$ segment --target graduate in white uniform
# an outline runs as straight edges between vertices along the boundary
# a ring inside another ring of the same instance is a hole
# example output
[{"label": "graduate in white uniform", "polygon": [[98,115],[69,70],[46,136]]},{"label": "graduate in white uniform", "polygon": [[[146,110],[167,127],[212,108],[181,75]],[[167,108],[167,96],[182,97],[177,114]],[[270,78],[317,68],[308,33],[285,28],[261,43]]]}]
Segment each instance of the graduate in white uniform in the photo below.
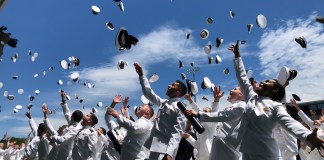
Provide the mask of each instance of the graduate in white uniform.
[{"label": "graduate in white uniform", "polygon": [[[64,129],[62,135],[59,135],[56,131],[52,131],[53,136],[52,134],[49,139],[52,143],[56,143],[60,145],[58,148],[57,155],[55,159],[61,160],[68,159],[71,157],[74,143],[74,139],[76,135],[81,129],[82,127],[80,123],[83,117],[83,113],[79,110],[75,110],[71,115],[67,102],[66,104],[67,96],[66,94],[62,89],[61,94],[61,99],[62,101],[61,106],[63,110],[64,115],[67,121],[68,126]],[[51,126],[51,124],[48,118],[45,119],[45,124],[47,124],[47,126]]]},{"label": "graduate in white uniform", "polygon": [[[203,123],[210,122],[208,123],[214,122],[216,127],[216,122],[223,122],[222,129],[226,137],[215,137],[212,143],[211,153],[209,159],[213,160],[220,159],[218,160],[227,159],[235,160],[240,158],[241,156],[239,152],[236,149],[238,145],[238,142],[235,142],[231,136],[237,134],[235,133],[228,135],[238,124],[239,127],[239,122],[243,113],[245,109],[246,104],[243,100],[243,95],[239,87],[235,87],[235,88],[231,90],[229,94],[227,100],[232,104],[227,107],[222,111],[211,112],[211,113],[198,112],[191,110],[187,110],[185,113],[186,116],[194,116],[199,117],[200,122],[205,122]],[[219,93],[218,94],[214,94],[215,100],[218,106],[219,99],[224,95]],[[221,141],[226,145],[219,146],[222,144],[218,142]],[[217,90],[215,87],[214,91]]]},{"label": "graduate in white uniform", "polygon": [[81,159],[86,160],[90,160],[95,159],[96,155],[96,147],[98,140],[98,136],[96,130],[92,127],[98,123],[98,121],[97,117],[94,113],[90,113],[88,114],[83,116],[82,123],[81,121],[82,128],[76,135],[74,139],[74,145],[72,151],[72,160],[79,160]]},{"label": "graduate in white uniform", "polygon": [[181,97],[185,95],[187,91],[186,85],[182,82],[178,80],[169,85],[166,92],[168,99],[163,99],[159,96],[155,94],[150,85],[148,79],[144,76],[142,68],[139,64],[135,63],[134,66],[136,71],[139,76],[139,80],[142,88],[143,95],[152,103],[159,107],[157,113],[156,120],[152,129],[151,133],[149,137],[145,143],[146,148],[150,149],[150,154],[149,159],[165,159],[170,160],[175,158],[177,151],[182,135],[185,125],[186,119],[181,112],[177,105]]},{"label": "graduate in white uniform", "polygon": [[[277,125],[273,132],[273,136],[278,144],[280,150],[281,156],[283,160],[296,160],[296,155],[298,154],[298,150],[297,139],[291,134],[287,131],[283,129],[280,125]],[[286,88],[289,84],[290,81],[294,79],[297,75],[297,71],[293,70],[289,70],[286,66],[284,66],[279,73],[278,77],[278,81],[282,86]],[[282,103],[286,103],[286,94],[283,99],[281,101]]]},{"label": "graduate in white uniform", "polygon": [[[115,118],[116,118],[119,125],[127,130],[127,132],[126,136],[123,141],[120,156],[120,160],[130,160],[128,159],[136,160],[134,159],[139,160],[144,159],[148,157],[147,153],[143,152],[145,151],[144,144],[150,134],[152,126],[150,119],[154,114],[153,108],[147,104],[144,104],[136,109],[135,115],[139,118],[134,122],[128,119],[128,118],[118,114],[118,112],[113,108],[111,108],[107,110],[109,115],[111,115]],[[120,108],[123,110],[123,107]]]},{"label": "graduate in white uniform", "polygon": [[36,160],[40,159],[41,160],[46,159],[47,156],[50,150],[48,141],[46,137],[47,131],[46,125],[44,123],[40,123],[38,127],[37,126],[35,122],[30,113],[31,112],[27,112],[26,115],[27,116],[29,120],[29,124],[32,130],[34,137],[29,143],[26,148],[26,152],[28,159],[29,160]]},{"label": "graduate in white uniform", "polygon": [[324,148],[323,144],[324,140],[320,139],[316,134],[316,128],[313,133],[303,126],[289,115],[281,103],[279,103],[283,98],[285,94],[285,90],[283,86],[279,84],[277,80],[274,79],[259,83],[254,91],[247,76],[238,47],[239,41],[237,41],[236,45],[233,45],[227,49],[232,50],[235,56],[234,63],[237,78],[244,96],[244,98],[247,104],[246,109],[242,117],[241,124],[238,137],[241,142],[240,150],[242,153],[242,160],[277,160],[281,158],[278,146],[272,136],[272,132],[274,128],[278,123],[285,129],[302,141],[312,146],[312,149],[316,148],[320,150]]},{"label": "graduate in white uniform", "polygon": [[[213,139],[216,133],[216,127],[217,123],[203,122],[202,121],[202,126],[204,126],[205,130],[203,134],[197,134],[197,140],[195,140],[192,136],[187,133],[184,133],[183,137],[194,147],[198,150],[196,157],[198,160],[202,160],[204,159],[208,160],[211,152],[211,148]],[[220,99],[223,95],[225,93],[220,91],[220,88],[214,87],[213,91],[214,99],[214,100],[211,105],[212,106],[211,108],[207,107],[203,109],[200,108],[192,99],[190,94],[187,94],[183,97],[189,102],[192,109],[197,112],[205,112],[203,113],[217,112],[218,110],[218,104]]]}]

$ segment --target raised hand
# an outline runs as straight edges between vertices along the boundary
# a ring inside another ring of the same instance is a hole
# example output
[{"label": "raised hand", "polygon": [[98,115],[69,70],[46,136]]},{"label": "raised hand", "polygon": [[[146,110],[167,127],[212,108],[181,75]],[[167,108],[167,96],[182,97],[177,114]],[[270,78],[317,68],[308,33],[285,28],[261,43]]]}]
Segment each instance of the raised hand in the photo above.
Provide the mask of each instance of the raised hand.
[{"label": "raised hand", "polygon": [[29,118],[27,119],[32,119],[32,117],[30,113],[31,112],[26,112],[26,114],[25,115]]},{"label": "raised hand", "polygon": [[235,57],[235,58],[240,57],[239,46],[239,40],[237,40],[236,45],[233,44],[227,49],[230,50],[234,53]]},{"label": "raised hand", "polygon": [[324,155],[322,149],[324,150],[324,140],[320,139],[317,135],[317,132],[318,128],[315,128],[312,133],[308,135],[306,140],[311,144],[311,151],[313,151],[316,147],[318,151],[321,156],[324,157]]},{"label": "raised hand", "polygon": [[191,102],[192,104],[193,100],[190,94],[185,94],[184,97],[190,104]]},{"label": "raised hand", "polygon": [[127,108],[127,105],[129,101],[129,97],[126,97],[122,100],[123,106]]},{"label": "raised hand", "polygon": [[196,111],[192,110],[185,110],[184,114],[186,118],[187,117],[188,118],[193,116],[196,117],[198,116],[198,113]]},{"label": "raised hand", "polygon": [[221,89],[219,85],[218,89],[216,85],[213,90],[214,102],[219,102],[220,98],[224,95],[224,92],[221,92]]},{"label": "raised hand", "polygon": [[114,103],[120,103],[122,99],[122,96],[120,95],[116,95],[113,100]]},{"label": "raised hand", "polygon": [[290,102],[291,106],[292,106],[297,109],[297,113],[298,111],[299,113],[300,109],[297,105],[297,103],[295,99],[290,99]]},{"label": "raised hand", "polygon": [[143,70],[141,66],[137,63],[134,63],[134,66],[136,71],[139,76],[142,76],[143,74]]}]

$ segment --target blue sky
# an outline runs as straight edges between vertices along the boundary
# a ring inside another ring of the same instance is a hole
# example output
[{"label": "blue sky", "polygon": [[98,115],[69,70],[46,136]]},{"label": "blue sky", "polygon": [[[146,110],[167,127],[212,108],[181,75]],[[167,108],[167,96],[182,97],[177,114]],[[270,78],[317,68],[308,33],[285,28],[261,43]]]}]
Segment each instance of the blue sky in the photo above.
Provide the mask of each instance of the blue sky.
[{"label": "blue sky", "polygon": [[[324,48],[324,25],[316,22],[315,17],[324,15],[323,11],[324,1],[320,0],[306,1],[301,0],[273,1],[214,1],[210,0],[198,1],[169,0],[149,1],[123,1],[126,10],[122,13],[114,1],[102,1],[97,0],[87,1],[50,1],[32,0],[28,1],[9,1],[0,13],[1,25],[7,26],[13,37],[19,40],[16,49],[5,45],[3,59],[0,65],[1,82],[5,85],[0,89],[1,95],[5,91],[15,95],[15,101],[10,101],[4,96],[0,96],[2,109],[0,113],[0,135],[6,131],[12,136],[25,136],[30,131],[25,114],[25,107],[29,102],[28,96],[35,95],[31,112],[37,123],[42,122],[41,105],[46,102],[51,109],[56,109],[58,113],[49,117],[56,128],[65,122],[59,105],[60,101],[59,89],[64,89],[72,98],[69,102],[71,110],[82,109],[80,103],[73,98],[76,93],[83,101],[84,113],[88,113],[101,100],[105,106],[110,104],[114,95],[119,94],[130,97],[130,106],[141,105],[140,98],[142,94],[137,75],[132,65],[135,61],[142,64],[147,78],[155,72],[161,78],[150,86],[162,97],[165,97],[166,86],[177,79],[181,79],[180,75],[190,68],[190,62],[194,61],[200,69],[196,74],[196,80],[199,86],[204,76],[209,77],[216,85],[220,85],[225,94],[221,101],[222,109],[227,105],[226,99],[228,91],[238,85],[233,71],[233,54],[226,49],[238,39],[248,41],[240,47],[246,68],[254,70],[253,77],[259,81],[271,78],[276,78],[282,66],[298,70],[298,75],[287,89],[287,97],[290,98],[292,93],[298,94],[303,102],[323,99],[323,95],[320,91],[324,89],[323,78],[324,66],[322,62],[322,55]],[[129,33],[139,39],[138,44],[127,51],[119,51],[115,46],[115,36],[120,27],[125,27]],[[58,62],[72,56],[80,58],[80,66],[70,70],[63,70]],[[197,103],[203,106],[209,106],[213,96],[209,91],[200,89],[197,98]],[[219,55],[223,61],[219,64],[208,64],[207,55],[203,52],[206,44],[213,44],[211,56]],[[260,14],[267,16],[268,26],[264,29],[258,28],[255,19]],[[72,72],[80,72],[80,84],[66,85]],[[301,48],[293,39],[304,35],[308,43],[307,49]],[[121,58],[130,64],[123,70],[117,70],[117,63]],[[209,38],[204,40],[199,37],[199,32],[204,28],[210,30]],[[105,111],[103,107],[98,109],[99,126],[104,126],[103,116]],[[34,63],[29,59],[28,49],[39,54]],[[102,11],[97,15],[93,15],[91,11],[92,4],[98,6]],[[217,36],[223,38],[225,42],[218,48],[214,47]],[[115,30],[106,29],[105,22],[113,22]],[[23,105],[23,109],[14,115],[13,111],[16,105]],[[83,86],[83,82],[93,83],[95,88],[90,89]],[[16,53],[20,54],[17,62],[13,63],[10,58]],[[182,59],[186,67],[178,69],[178,59]],[[215,22],[210,25],[206,23],[207,17],[212,17]],[[247,27],[248,22],[253,24],[252,32],[248,33]],[[230,69],[230,75],[222,74],[225,67]],[[229,14],[230,9],[237,15],[231,19]],[[18,95],[17,89],[24,89],[25,93]],[[185,38],[186,31],[191,33],[190,39]],[[60,86],[56,84],[57,80],[62,80],[64,84]],[[201,100],[203,96],[209,97],[210,101]],[[33,92],[38,89],[42,93],[38,95]],[[15,75],[20,77],[16,80],[10,78]],[[51,66],[55,67],[53,71],[47,70]],[[46,76],[42,75],[42,71],[46,71]],[[33,74],[40,74],[36,79]],[[186,76],[192,80],[191,75]]]}]

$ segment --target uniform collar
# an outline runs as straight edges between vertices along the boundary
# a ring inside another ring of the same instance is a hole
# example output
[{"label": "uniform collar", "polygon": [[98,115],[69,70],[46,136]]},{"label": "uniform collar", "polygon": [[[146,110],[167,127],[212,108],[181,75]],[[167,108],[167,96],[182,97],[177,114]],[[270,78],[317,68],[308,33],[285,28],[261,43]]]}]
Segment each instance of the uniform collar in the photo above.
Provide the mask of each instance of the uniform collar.
[{"label": "uniform collar", "polygon": [[168,100],[170,103],[179,101],[181,99],[178,97],[174,97],[176,98],[169,98]]},{"label": "uniform collar", "polygon": [[83,126],[82,130],[83,129],[88,129],[93,127],[91,126],[90,126],[86,125],[88,126]]}]

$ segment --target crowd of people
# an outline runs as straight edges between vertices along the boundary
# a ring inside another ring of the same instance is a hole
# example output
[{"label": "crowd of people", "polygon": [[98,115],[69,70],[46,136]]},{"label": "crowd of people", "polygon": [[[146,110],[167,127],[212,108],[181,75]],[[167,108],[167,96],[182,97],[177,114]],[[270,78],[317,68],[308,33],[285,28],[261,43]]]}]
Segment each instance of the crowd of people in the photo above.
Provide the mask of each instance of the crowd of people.
[{"label": "crowd of people", "polygon": [[[167,86],[166,94],[167,99],[162,98],[154,92],[140,65],[135,62],[134,67],[138,75],[143,94],[154,106],[146,104],[136,108],[135,112],[136,120],[129,116],[127,104],[128,97],[124,98],[120,95],[116,95],[107,109],[105,115],[105,120],[107,127],[94,127],[99,121],[96,115],[91,112],[86,114],[79,110],[71,112],[68,106],[66,93],[61,90],[61,106],[67,122],[56,130],[52,127],[49,117],[49,110],[46,104],[41,107],[44,115],[44,122],[37,125],[29,111],[25,113],[32,131],[33,138],[27,137],[26,142],[19,145],[7,139],[7,145],[4,149],[4,141],[0,141],[0,160],[20,160],[24,159],[33,160],[62,160],[66,159],[70,160],[142,160],[146,159],[151,160],[191,159],[202,160],[294,160],[298,158],[305,160],[316,160],[323,159],[324,140],[324,114],[318,119],[311,119],[301,110],[293,98],[289,103],[285,103],[285,88],[291,79],[287,78],[283,83],[274,78],[258,83],[254,80],[250,80],[247,76],[239,49],[239,41],[228,48],[234,54],[234,65],[238,82],[238,86],[231,90],[228,95],[227,100],[230,104],[223,110],[219,110],[219,102],[224,94],[218,86],[211,88],[214,99],[211,106],[200,107],[193,100],[186,86],[182,81],[178,80]],[[196,133],[187,118],[196,116],[206,130],[201,134]],[[190,104],[184,112],[179,109],[177,104],[183,96]],[[292,110],[296,111],[301,120],[297,122]],[[120,103],[122,104],[120,114],[115,106]]]}]

